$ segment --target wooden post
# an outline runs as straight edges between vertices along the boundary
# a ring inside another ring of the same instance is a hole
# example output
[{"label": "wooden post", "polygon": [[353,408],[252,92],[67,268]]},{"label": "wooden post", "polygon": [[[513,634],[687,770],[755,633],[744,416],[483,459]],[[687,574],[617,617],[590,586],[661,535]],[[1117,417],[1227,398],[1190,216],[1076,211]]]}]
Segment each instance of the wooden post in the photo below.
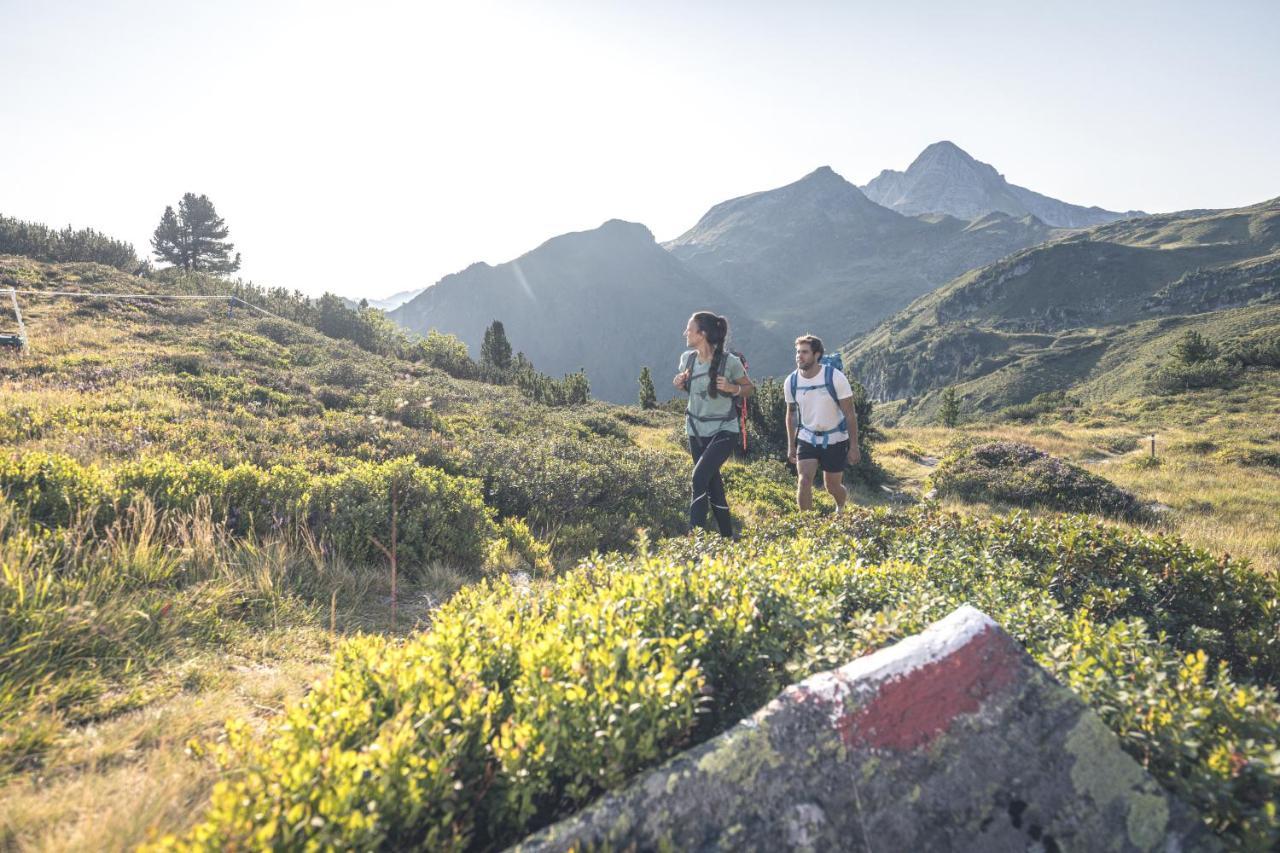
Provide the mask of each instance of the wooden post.
[{"label": "wooden post", "polygon": [[20,353],[24,355],[28,352],[28,340],[23,319],[17,297],[15,288],[9,288],[9,292],[13,309],[18,327],[18,332],[21,343]]},{"label": "wooden post", "polygon": [[1156,459],[1156,435],[1151,433],[1150,440],[1150,455],[1152,459]]}]

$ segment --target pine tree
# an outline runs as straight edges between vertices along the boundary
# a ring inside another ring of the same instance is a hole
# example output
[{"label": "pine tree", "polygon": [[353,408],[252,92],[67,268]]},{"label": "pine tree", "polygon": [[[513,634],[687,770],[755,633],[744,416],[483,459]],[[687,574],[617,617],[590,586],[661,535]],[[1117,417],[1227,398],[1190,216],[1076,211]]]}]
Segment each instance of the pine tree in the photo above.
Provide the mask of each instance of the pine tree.
[{"label": "pine tree", "polygon": [[181,199],[177,214],[168,205],[152,238],[153,249],[160,260],[189,271],[203,271],[221,274],[234,272],[239,269],[241,262],[239,252],[232,257],[234,245],[226,240],[230,231],[207,196],[187,193]]},{"label": "pine tree", "polygon": [[184,268],[189,269],[186,250],[186,241],[177,217],[172,206],[166,206],[162,218],[153,235],[151,242],[154,253],[160,261]]},{"label": "pine tree", "polygon": [[655,409],[657,405],[656,392],[649,367],[642,367],[638,382],[640,387],[639,396],[639,404],[642,409]]},{"label": "pine tree", "polygon": [[953,428],[957,425],[959,417],[959,404],[954,386],[950,386],[943,392],[940,415],[943,425],[949,428]]},{"label": "pine tree", "polygon": [[512,356],[512,348],[505,334],[505,330],[501,321],[495,319],[485,331],[481,349],[481,364],[501,370],[510,369]]},{"label": "pine tree", "polygon": [[1211,360],[1217,357],[1219,351],[1215,345],[1198,332],[1194,330],[1187,330],[1173,347],[1173,354],[1176,360],[1185,365],[1189,365]]}]

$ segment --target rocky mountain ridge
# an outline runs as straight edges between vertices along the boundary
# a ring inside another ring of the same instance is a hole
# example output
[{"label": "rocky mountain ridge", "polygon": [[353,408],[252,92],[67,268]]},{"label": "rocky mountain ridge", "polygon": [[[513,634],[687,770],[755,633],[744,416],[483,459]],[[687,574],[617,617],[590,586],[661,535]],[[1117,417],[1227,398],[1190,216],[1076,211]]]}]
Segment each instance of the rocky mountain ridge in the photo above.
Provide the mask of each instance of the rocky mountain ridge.
[{"label": "rocky mountain ridge", "polygon": [[950,141],[940,141],[925,148],[904,172],[887,169],[861,188],[867,197],[884,206],[907,215],[942,213],[969,220],[997,210],[1015,216],[1033,215],[1051,227],[1086,228],[1116,220],[1145,216],[1142,211],[1119,212],[1067,203],[1010,183],[991,165],[977,160]]}]

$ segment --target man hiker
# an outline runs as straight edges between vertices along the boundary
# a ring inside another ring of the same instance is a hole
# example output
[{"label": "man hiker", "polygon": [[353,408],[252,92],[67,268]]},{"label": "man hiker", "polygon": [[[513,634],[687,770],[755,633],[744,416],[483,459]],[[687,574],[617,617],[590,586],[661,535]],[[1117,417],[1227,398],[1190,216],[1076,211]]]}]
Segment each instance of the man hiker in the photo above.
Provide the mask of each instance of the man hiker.
[{"label": "man hiker", "polygon": [[812,485],[816,469],[822,468],[825,488],[835,498],[838,513],[846,503],[847,491],[842,481],[845,466],[857,464],[861,458],[858,443],[858,425],[853,406],[853,391],[844,373],[834,365],[823,360],[824,349],[822,341],[814,335],[804,335],[795,340],[795,361],[797,368],[784,383],[789,461],[796,465],[798,477],[797,499],[800,510],[809,510],[812,506]]}]

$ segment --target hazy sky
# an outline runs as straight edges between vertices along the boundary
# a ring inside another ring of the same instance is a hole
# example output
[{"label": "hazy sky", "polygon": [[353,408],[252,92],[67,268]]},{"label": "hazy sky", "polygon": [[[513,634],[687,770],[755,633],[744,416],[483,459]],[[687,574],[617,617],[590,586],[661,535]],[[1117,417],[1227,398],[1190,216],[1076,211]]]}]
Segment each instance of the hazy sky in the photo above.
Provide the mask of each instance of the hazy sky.
[{"label": "hazy sky", "polygon": [[259,283],[374,297],[428,284],[477,260],[502,263],[562,232],[588,229],[614,217],[646,223],[660,240],[676,237],[719,200],[791,182],[824,163],[860,185],[885,168],[904,169],[926,144],[948,138],[1021,185],[1070,202],[1151,211],[1243,205],[1280,196],[1280,2],[833,2],[413,2],[28,2],[0,0],[0,213],[54,225],[90,226],[130,241],[143,254],[163,209],[189,190],[211,196],[245,259],[242,275]]}]

